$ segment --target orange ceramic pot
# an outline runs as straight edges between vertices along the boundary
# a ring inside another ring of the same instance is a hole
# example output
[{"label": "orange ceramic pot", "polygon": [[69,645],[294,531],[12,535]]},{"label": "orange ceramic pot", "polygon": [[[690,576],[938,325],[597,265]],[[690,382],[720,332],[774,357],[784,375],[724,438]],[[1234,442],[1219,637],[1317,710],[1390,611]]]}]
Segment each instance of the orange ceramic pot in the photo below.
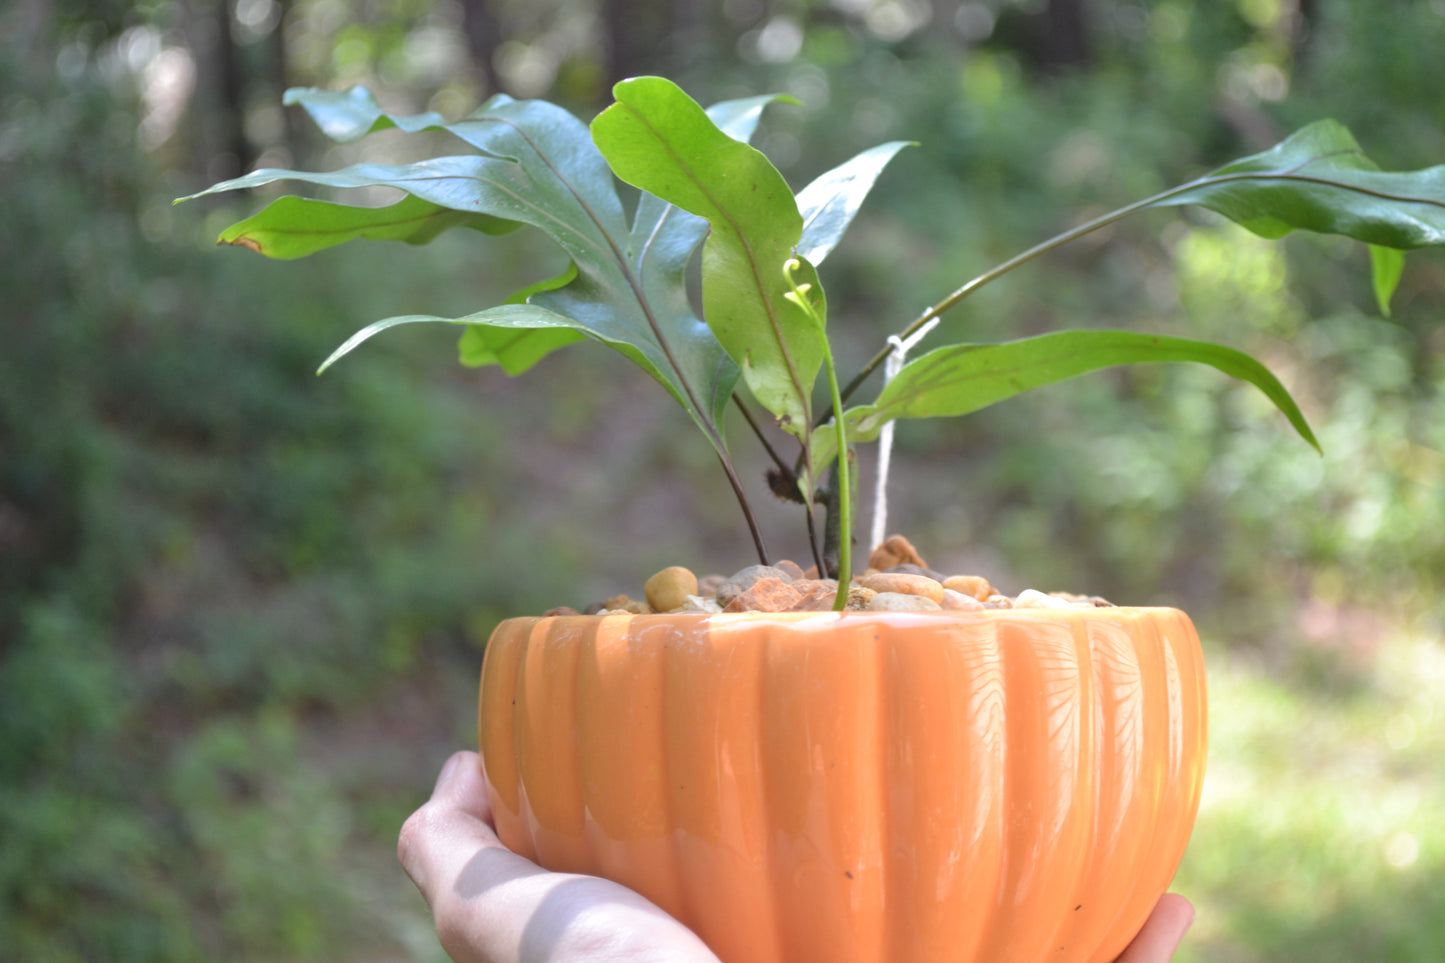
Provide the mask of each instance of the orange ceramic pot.
[{"label": "orange ceramic pot", "polygon": [[937,614],[859,613],[596,616],[511,619],[499,625],[484,656],[479,733],[498,832],[508,847],[554,870],[601,875],[635,889],[687,924],[727,963],[990,963],[1112,960],[1136,933],[1182,859],[1198,806],[1206,755],[1205,671],[1195,630],[1185,614],[1174,609],[1074,608]]}]

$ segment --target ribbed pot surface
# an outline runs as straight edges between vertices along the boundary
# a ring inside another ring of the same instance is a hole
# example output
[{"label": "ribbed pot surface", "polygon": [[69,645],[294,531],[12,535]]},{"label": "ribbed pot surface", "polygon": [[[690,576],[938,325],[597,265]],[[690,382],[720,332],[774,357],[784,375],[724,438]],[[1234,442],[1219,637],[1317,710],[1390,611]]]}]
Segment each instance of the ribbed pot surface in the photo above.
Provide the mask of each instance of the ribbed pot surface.
[{"label": "ribbed pot surface", "polygon": [[1160,608],[1072,608],[937,614],[866,613],[592,616],[511,619],[497,627],[484,657],[479,715],[481,745],[499,834],[507,846],[551,869],[600,875],[637,890],[695,930],[726,963],[1017,963],[1111,961],[1136,933],[1181,861],[1198,807],[1206,758],[1205,672],[1196,632],[1184,612]]}]

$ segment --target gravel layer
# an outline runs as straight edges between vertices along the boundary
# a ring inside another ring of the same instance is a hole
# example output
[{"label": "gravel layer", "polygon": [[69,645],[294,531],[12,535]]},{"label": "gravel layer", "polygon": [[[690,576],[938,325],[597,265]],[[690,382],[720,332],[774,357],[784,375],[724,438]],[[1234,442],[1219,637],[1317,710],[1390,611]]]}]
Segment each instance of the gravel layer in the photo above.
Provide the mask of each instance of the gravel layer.
[{"label": "gravel layer", "polygon": [[[645,584],[641,599],[622,594],[586,607],[585,614],[612,614],[822,611],[832,610],[838,587],[836,580],[819,577],[815,566],[806,569],[787,559],[771,565],[751,565],[730,575],[712,574],[700,578],[686,568],[673,565],[654,574]],[[846,607],[847,611],[963,611],[1008,608],[1035,609],[1109,607],[1113,604],[1099,597],[1045,592],[1027,588],[1013,597],[996,591],[984,577],[971,574],[946,575],[929,567],[905,537],[894,534],[870,554],[867,568],[851,580]],[[582,614],[563,605],[543,614],[550,615]]]}]

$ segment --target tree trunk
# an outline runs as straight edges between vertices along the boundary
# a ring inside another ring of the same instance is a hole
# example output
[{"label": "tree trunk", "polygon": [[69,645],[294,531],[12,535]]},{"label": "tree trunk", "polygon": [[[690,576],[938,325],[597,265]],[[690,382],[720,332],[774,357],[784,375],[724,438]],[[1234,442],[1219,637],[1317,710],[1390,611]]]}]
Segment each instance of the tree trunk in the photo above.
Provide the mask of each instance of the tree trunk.
[{"label": "tree trunk", "polygon": [[494,56],[503,39],[499,21],[486,0],[461,0],[463,30],[472,62],[485,88],[483,92],[484,98],[500,91],[500,86],[495,67]]},{"label": "tree trunk", "polygon": [[1057,73],[1088,66],[1092,63],[1092,46],[1089,35],[1090,19],[1088,0],[1048,0],[1043,10],[1036,14],[1010,16],[1002,19],[996,35],[1000,42],[1018,51],[1030,66],[1044,73]]}]

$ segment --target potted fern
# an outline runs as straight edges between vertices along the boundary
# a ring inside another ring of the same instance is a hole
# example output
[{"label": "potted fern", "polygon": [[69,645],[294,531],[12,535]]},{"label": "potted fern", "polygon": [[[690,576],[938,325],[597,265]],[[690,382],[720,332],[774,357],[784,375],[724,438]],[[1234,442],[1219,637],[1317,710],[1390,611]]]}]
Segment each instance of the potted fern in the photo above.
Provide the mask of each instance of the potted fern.
[{"label": "potted fern", "polygon": [[[382,128],[450,132],[467,151],[404,165],[358,164],[329,173],[259,170],[202,193],[257,187],[285,179],[336,188],[396,187],[404,197],[380,208],[285,196],[223,232],[220,241],[286,260],[359,238],[423,243],[457,226],[499,236],[526,225],[548,234],[569,257],[566,271],[466,317],[401,316],[373,322],[339,347],[323,369],[378,333],[408,323],[459,325],[462,361],[520,374],[549,353],[578,340],[600,341],[629,357],[679,403],[716,453],[755,545],[758,564],[709,587],[684,568],[657,573],[638,599],[610,599],[598,612],[520,615],[497,626],[483,661],[478,731],[498,831],[506,845],[552,869],[598,874],[628,885],[685,922],[725,961],[1112,960],[1135,933],[1181,861],[1201,795],[1206,739],[1205,670],[1195,630],[1185,613],[1032,592],[1006,599],[976,575],[932,572],[901,538],[854,553],[855,451],[899,419],[962,416],[1034,388],[1117,364],[1203,363],[1262,390],[1308,444],[1316,439],[1287,390],[1259,361],[1224,345],[1124,331],[1069,330],[997,344],[947,343],[898,366],[867,402],[856,398],[867,378],[900,350],[887,344],[851,379],[835,370],[819,267],[838,243],[876,179],[906,145],[895,141],[864,152],[796,192],[749,141],[771,96],[701,106],[669,80],[643,76],[616,85],[614,103],[587,124],[551,103],[496,97],[463,120],[387,114],[366,90],[287,92],[333,140],[351,142]],[[1379,172],[1341,125],[1323,120],[1258,154],[1084,224],[972,278],[901,330],[911,342],[977,289],[1043,253],[1142,209],[1202,205],[1269,238],[1297,229],[1344,234],[1370,245],[1376,294],[1387,305],[1406,249],[1445,243],[1445,167],[1406,173]],[[769,473],[768,488],[797,502],[812,551],[811,570],[772,557],[723,433],[724,413],[735,404],[762,440],[768,419],[792,442]],[[687,270],[701,261],[700,306],[688,295]],[[639,191],[630,211],[616,191],[619,178]]]}]

